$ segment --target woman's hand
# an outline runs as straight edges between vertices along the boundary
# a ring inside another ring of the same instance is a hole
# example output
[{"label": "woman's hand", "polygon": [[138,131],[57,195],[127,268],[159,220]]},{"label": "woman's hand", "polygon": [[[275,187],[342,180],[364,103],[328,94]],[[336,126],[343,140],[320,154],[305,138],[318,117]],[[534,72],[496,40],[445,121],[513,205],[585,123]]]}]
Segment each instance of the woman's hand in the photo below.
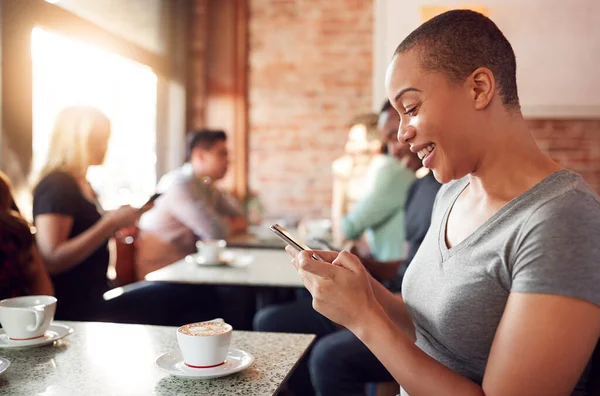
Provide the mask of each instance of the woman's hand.
[{"label": "woman's hand", "polygon": [[285,250],[294,257],[293,262],[301,277],[304,284],[313,297],[313,308],[331,320],[353,331],[361,326],[362,322],[368,319],[368,313],[378,312],[383,314],[383,310],[375,298],[367,272],[358,258],[346,251],[339,252],[315,251],[316,254],[331,264],[313,260],[311,251],[306,251],[299,253],[294,249],[288,246]]},{"label": "woman's hand", "polygon": [[115,210],[108,212],[103,216],[103,220],[107,221],[111,226],[113,233],[123,228],[134,226],[144,212],[150,209],[153,206],[151,205],[146,205],[140,209],[132,207],[129,205],[122,206]]}]

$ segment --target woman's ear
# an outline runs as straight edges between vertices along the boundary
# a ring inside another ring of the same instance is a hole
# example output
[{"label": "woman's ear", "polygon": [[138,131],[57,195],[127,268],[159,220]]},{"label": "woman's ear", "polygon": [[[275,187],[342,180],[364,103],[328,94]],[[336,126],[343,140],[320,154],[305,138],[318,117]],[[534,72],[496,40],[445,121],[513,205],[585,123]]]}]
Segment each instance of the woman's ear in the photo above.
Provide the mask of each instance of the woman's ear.
[{"label": "woman's ear", "polygon": [[475,70],[468,78],[468,82],[474,105],[476,110],[483,110],[489,105],[495,93],[496,87],[495,80],[492,72],[487,68],[482,67]]}]

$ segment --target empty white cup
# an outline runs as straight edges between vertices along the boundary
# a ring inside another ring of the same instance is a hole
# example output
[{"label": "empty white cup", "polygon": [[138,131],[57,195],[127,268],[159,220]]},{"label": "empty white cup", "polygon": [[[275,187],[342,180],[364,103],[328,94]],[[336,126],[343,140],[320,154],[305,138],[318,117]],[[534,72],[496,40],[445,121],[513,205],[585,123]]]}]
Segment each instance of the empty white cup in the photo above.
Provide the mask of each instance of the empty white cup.
[{"label": "empty white cup", "polygon": [[51,296],[25,296],[21,297],[11,298],[0,301],[0,323],[8,336],[12,340],[28,340],[43,337],[46,331],[52,322],[56,309],[57,299]]},{"label": "empty white cup", "polygon": [[182,326],[177,330],[177,340],[186,366],[199,369],[216,367],[224,364],[230,347],[232,332],[232,326],[219,319],[214,321],[202,322],[194,323]]},{"label": "empty white cup", "polygon": [[196,244],[197,250],[199,254],[204,260],[205,263],[209,263],[213,264],[219,262],[221,258],[221,255],[227,244],[225,240],[207,240],[203,241],[198,241]]}]

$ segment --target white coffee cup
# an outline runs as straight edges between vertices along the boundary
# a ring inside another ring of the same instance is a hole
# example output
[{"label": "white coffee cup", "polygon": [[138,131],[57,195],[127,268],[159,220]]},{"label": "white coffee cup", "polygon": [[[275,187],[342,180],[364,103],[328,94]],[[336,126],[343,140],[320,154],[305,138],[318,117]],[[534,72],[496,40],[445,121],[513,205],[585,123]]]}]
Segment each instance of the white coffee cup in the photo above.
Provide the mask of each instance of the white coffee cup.
[{"label": "white coffee cup", "polygon": [[224,364],[230,347],[232,332],[232,326],[226,323],[221,318],[211,321],[194,323],[185,325],[178,328],[177,333],[177,339],[183,358],[184,362],[188,367],[201,369],[216,367]]},{"label": "white coffee cup", "polygon": [[227,244],[225,240],[207,240],[203,241],[197,241],[196,245],[198,252],[203,259],[207,263],[218,263],[221,258],[221,254],[226,246]]},{"label": "white coffee cup", "polygon": [[50,296],[26,296],[22,297],[11,298],[0,301],[0,323],[8,336],[12,340],[28,340],[43,337],[53,319],[56,310],[57,298]]}]

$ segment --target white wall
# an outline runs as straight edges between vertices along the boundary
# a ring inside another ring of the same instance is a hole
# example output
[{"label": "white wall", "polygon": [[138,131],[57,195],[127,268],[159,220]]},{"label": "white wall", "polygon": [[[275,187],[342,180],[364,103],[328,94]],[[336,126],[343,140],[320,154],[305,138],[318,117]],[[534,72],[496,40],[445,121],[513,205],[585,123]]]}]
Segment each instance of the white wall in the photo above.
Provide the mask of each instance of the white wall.
[{"label": "white wall", "polygon": [[465,2],[446,0],[413,1],[397,0],[375,0],[373,102],[374,110],[379,107],[384,98],[384,79],[385,69],[397,45],[421,23],[420,7],[424,5],[442,5],[458,9],[464,4],[474,4],[487,7],[488,15],[500,28],[511,43],[517,56],[517,74],[519,94],[524,115],[531,117],[554,118],[600,118],[600,0],[484,0]]}]

